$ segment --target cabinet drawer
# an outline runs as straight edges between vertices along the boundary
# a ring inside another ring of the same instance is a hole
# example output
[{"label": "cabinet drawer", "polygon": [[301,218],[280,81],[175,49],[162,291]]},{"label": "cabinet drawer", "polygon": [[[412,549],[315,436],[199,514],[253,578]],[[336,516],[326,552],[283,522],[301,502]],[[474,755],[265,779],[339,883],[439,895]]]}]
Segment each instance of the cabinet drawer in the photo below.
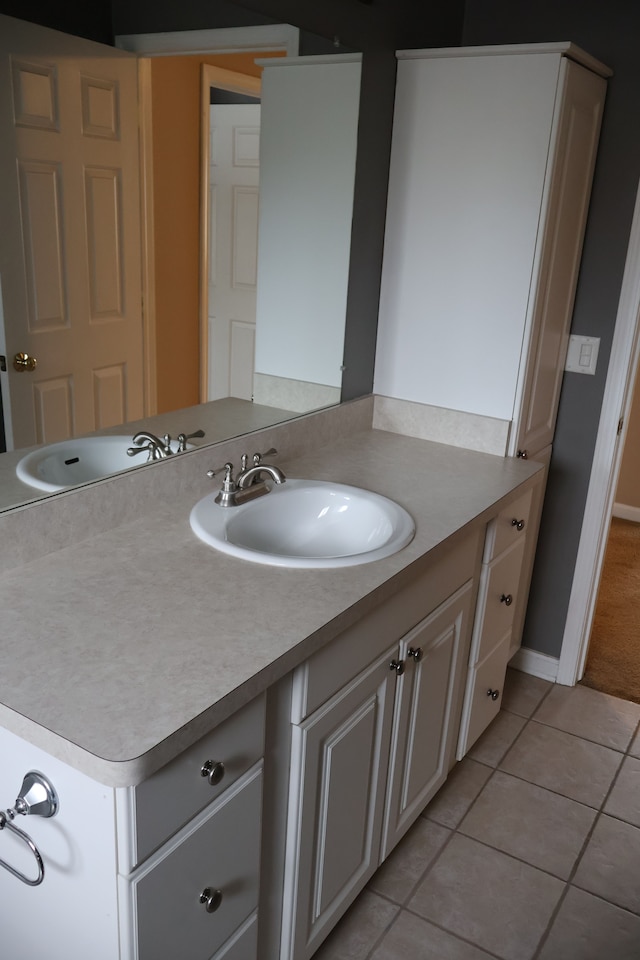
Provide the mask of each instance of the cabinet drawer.
[{"label": "cabinet drawer", "polygon": [[509,631],[489,656],[474,668],[470,672],[457,759],[462,758],[498,713],[501,705],[503,688],[510,651],[511,633]]},{"label": "cabinet drawer", "polygon": [[485,563],[489,562],[519,539],[525,539],[530,518],[533,493],[533,489],[530,489],[515,500],[509,503],[488,526],[485,544],[484,559]]},{"label": "cabinet drawer", "polygon": [[347,631],[320,650],[294,671],[292,697],[292,723],[299,723],[354,678],[380,655],[394,640],[400,640],[404,635],[476,574],[480,561],[482,529],[478,528],[466,538],[451,548],[445,556],[397,593],[392,599],[373,610]]},{"label": "cabinet drawer", "polygon": [[[136,863],[140,862],[234,782],[263,756],[264,749],[265,697],[259,696],[147,780],[133,789],[133,809]],[[220,781],[212,785],[201,771],[207,761],[224,764],[224,772]]]},{"label": "cabinet drawer", "polygon": [[[227,790],[198,821],[175,838],[128,882],[137,929],[138,951],[132,955],[139,960],[158,960],[178,957],[182,960],[209,960],[258,906],[262,770],[260,765]],[[222,891],[222,900],[215,912],[208,912],[200,897],[206,888]]]},{"label": "cabinet drawer", "polygon": [[474,637],[471,662],[476,663],[484,659],[511,627],[516,607],[525,543],[524,539],[518,541],[489,564],[483,567],[477,607],[476,624],[477,636]]}]

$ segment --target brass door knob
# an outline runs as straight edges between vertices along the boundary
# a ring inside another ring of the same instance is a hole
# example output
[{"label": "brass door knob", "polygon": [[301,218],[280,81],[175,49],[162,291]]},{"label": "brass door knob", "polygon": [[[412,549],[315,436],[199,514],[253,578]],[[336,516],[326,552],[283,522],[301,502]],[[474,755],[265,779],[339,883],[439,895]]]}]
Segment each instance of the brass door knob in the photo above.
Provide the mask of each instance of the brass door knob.
[{"label": "brass door knob", "polygon": [[14,356],[13,363],[14,369],[18,372],[32,372],[37,367],[37,359],[23,352],[19,352]]}]

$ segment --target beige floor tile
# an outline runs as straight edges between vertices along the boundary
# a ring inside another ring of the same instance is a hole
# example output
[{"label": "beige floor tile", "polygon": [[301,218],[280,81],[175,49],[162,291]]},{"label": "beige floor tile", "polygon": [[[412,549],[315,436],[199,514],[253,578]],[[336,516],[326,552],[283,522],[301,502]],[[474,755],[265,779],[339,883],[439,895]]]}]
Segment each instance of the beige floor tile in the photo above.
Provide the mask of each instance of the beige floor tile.
[{"label": "beige floor tile", "polygon": [[459,827],[461,832],[564,879],[568,879],[596,817],[596,810],[537,786],[498,771],[486,786]]},{"label": "beige floor tile", "polygon": [[466,837],[456,835],[446,847],[409,902],[408,907],[423,917],[505,960],[530,960],[547,926],[565,886],[563,882],[518,860]]},{"label": "beige floor tile", "polygon": [[453,828],[457,827],[493,771],[491,767],[474,760],[466,756],[451,772],[445,784],[425,809],[423,815],[445,826]]},{"label": "beige floor tile", "polygon": [[617,779],[604,807],[606,813],[640,827],[640,760],[633,757],[626,757]]},{"label": "beige floor tile", "polygon": [[401,904],[408,898],[417,883],[450,837],[451,831],[437,824],[420,817],[378,870],[369,883],[369,889]]},{"label": "beige floor tile", "polygon": [[637,827],[604,815],[599,819],[573,879],[575,885],[635,913],[640,914],[640,831]]},{"label": "beige floor tile", "polygon": [[527,721],[523,718],[501,710],[498,715],[472,748],[466,756],[492,767],[496,767],[499,763],[520,733]]},{"label": "beige floor tile", "polygon": [[640,729],[635,737],[629,750],[629,753],[636,758],[640,758]]},{"label": "beige floor tile", "polygon": [[403,910],[399,915],[377,949],[372,955],[371,960],[491,960],[490,955],[479,949],[436,927],[427,921]]},{"label": "beige floor tile", "polygon": [[640,955],[640,918],[575,888],[570,888],[539,956],[539,960],[637,960]]},{"label": "beige floor tile", "polygon": [[537,710],[534,716],[535,720],[572,734],[624,752],[628,748],[640,718],[640,705],[605,694],[583,686],[568,687],[556,684]]},{"label": "beige floor tile", "polygon": [[509,667],[506,676],[501,708],[524,717],[530,718],[544,697],[554,685],[550,682],[524,673]]},{"label": "beige floor tile", "polygon": [[365,960],[383,933],[390,925],[399,910],[397,906],[365,889],[314,955],[314,960]]},{"label": "beige floor tile", "polygon": [[608,748],[530,720],[527,726],[499,766],[502,770],[592,807],[600,808],[623,759],[621,754]]}]

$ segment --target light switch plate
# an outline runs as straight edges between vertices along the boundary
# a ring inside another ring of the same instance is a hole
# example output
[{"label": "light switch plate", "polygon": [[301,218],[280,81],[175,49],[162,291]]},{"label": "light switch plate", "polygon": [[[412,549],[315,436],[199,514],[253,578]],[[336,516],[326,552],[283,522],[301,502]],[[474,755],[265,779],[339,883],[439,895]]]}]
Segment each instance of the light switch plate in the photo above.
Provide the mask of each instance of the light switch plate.
[{"label": "light switch plate", "polygon": [[569,344],[565,366],[565,371],[575,372],[585,374],[595,374],[598,353],[600,342],[600,338],[576,335],[571,335],[569,339]]}]

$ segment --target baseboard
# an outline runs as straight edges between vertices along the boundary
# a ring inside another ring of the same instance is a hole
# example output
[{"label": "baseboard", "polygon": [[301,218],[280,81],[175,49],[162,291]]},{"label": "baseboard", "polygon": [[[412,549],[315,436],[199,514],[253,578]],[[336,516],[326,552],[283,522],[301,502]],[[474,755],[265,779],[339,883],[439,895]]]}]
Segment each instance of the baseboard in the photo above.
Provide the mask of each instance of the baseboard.
[{"label": "baseboard", "polygon": [[516,651],[510,662],[510,666],[523,672],[550,681],[555,682],[557,676],[559,663],[559,659],[538,652],[530,648],[522,647]]},{"label": "baseboard", "polygon": [[638,523],[640,523],[640,507],[635,507],[615,502],[612,513],[614,517]]}]

